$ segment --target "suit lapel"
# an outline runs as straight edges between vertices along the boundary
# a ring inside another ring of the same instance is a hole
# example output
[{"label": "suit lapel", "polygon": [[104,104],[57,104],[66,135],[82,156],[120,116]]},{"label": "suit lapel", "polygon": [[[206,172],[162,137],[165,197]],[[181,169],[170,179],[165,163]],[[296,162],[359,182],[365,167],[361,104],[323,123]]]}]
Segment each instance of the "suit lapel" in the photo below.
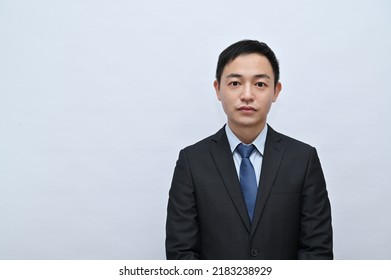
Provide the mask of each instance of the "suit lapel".
[{"label": "suit lapel", "polygon": [[247,212],[247,209],[243,197],[241,190],[240,185],[232,155],[227,137],[225,131],[224,127],[212,137],[212,142],[210,146],[210,151],[217,168],[227,190],[240,216],[249,233],[251,228],[251,227]]},{"label": "suit lapel", "polygon": [[269,126],[268,129],[268,134],[266,139],[263,159],[261,176],[259,186],[257,197],[253,222],[251,233],[252,234],[254,233],[257,226],[261,217],[272,187],[279,168],[280,164],[284,151],[283,144],[279,143],[280,139],[279,135]]}]

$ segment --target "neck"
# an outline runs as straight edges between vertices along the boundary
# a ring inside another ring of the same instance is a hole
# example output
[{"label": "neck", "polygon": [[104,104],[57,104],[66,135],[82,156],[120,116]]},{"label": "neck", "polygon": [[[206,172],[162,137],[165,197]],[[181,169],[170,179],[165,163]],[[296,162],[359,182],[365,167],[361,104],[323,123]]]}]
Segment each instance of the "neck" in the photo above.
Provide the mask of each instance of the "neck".
[{"label": "neck", "polygon": [[235,135],[242,143],[246,144],[250,144],[255,140],[265,127],[266,123],[262,123],[262,124],[256,127],[251,126],[251,127],[236,126],[229,123],[228,124],[229,126],[232,131]]}]

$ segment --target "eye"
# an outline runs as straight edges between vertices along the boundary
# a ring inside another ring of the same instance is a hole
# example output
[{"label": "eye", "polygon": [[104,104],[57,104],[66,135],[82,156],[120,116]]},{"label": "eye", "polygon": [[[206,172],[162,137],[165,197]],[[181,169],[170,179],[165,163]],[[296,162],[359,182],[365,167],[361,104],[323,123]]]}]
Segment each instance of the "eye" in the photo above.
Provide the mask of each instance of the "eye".
[{"label": "eye", "polygon": [[266,84],[262,82],[258,82],[255,84],[256,86],[261,88],[266,87]]},{"label": "eye", "polygon": [[231,86],[236,87],[240,85],[241,84],[237,81],[233,81],[228,84]]}]

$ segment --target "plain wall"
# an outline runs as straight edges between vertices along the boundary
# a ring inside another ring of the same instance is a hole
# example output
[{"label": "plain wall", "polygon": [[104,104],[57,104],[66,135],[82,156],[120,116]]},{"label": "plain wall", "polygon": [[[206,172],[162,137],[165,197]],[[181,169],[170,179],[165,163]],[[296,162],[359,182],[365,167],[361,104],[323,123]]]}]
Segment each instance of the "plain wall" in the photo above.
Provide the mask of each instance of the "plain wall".
[{"label": "plain wall", "polygon": [[256,39],[268,43],[275,52],[280,61],[283,89],[269,116],[269,124],[276,130],[317,147],[326,178],[332,207],[335,259],[391,259],[391,206],[390,97],[391,3],[385,0],[355,1],[332,0],[324,1],[249,1],[177,1],[113,0],[22,1],[0,0],[0,259],[165,259],[164,248],[166,207],[173,170],[180,149],[214,133],[224,125],[226,118],[212,88],[218,54],[230,44],[242,39]]}]

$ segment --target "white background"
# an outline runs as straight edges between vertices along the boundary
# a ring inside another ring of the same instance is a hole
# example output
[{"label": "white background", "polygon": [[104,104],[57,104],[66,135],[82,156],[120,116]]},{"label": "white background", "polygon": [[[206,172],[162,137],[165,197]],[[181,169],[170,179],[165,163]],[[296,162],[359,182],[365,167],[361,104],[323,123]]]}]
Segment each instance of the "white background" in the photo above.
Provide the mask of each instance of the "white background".
[{"label": "white background", "polygon": [[180,149],[214,133],[225,124],[225,116],[212,88],[217,57],[224,48],[240,39],[256,39],[268,43],[280,60],[283,89],[269,116],[269,124],[277,130],[315,146],[318,150],[326,177],[333,213],[335,259],[391,259],[391,205],[390,98],[391,3],[385,0],[351,1],[334,0],[322,1],[279,1],[241,0],[202,1],[48,0],[32,1],[0,0],[0,259],[165,259],[164,249],[166,206],[173,169]]}]

